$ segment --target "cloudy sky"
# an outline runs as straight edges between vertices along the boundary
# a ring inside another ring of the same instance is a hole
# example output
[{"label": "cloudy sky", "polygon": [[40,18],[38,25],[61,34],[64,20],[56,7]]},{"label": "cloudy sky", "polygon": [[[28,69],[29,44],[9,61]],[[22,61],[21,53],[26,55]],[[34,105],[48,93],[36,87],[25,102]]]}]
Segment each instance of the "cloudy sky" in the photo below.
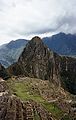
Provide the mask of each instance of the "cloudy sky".
[{"label": "cloudy sky", "polygon": [[48,36],[57,33],[61,31],[61,32],[70,33],[76,33],[76,0],[0,0],[0,45],[4,43],[8,42],[11,40],[21,38],[25,38],[29,39],[33,36],[36,35],[43,36]]}]

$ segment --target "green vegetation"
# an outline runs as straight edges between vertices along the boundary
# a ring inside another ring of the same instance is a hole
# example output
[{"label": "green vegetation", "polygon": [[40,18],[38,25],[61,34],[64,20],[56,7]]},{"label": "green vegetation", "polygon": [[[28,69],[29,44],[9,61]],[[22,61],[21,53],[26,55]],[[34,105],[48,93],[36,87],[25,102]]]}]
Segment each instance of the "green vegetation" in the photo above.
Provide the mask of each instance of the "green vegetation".
[{"label": "green vegetation", "polygon": [[40,95],[38,90],[36,88],[34,91],[33,85],[32,87],[31,83],[27,82],[24,82],[20,81],[22,82],[17,81],[19,82],[15,81],[17,82],[12,81],[8,81],[8,84],[10,88],[12,93],[17,96],[21,98],[23,101],[33,99],[31,100],[35,100],[37,102],[41,102],[45,100],[40,96]]},{"label": "green vegetation", "polygon": [[[33,80],[29,81],[31,80],[25,80],[21,81],[17,80],[19,81],[15,80],[10,80],[6,81],[12,93],[17,96],[24,101],[29,100],[34,100],[34,101],[39,103],[47,110],[51,113],[52,113],[53,116],[59,120],[63,115],[64,113],[56,104],[52,103],[50,103],[43,98],[40,93],[40,91],[37,85],[39,84],[39,85],[41,84],[37,82],[40,82],[35,80],[31,81]],[[35,120],[39,120],[39,117],[37,113],[35,113]],[[41,85],[43,88],[42,84]]]}]

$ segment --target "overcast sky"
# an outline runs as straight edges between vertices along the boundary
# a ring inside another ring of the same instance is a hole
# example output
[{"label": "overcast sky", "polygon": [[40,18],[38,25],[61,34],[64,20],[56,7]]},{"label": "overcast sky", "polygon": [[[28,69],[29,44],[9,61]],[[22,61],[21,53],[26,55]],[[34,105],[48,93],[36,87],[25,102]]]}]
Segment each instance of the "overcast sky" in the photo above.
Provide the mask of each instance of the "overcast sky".
[{"label": "overcast sky", "polygon": [[43,36],[47,36],[51,35],[55,33],[61,32],[70,33],[76,33],[76,0],[0,0],[0,44],[2,44],[10,41],[11,40],[21,38],[30,38],[35,35]]}]

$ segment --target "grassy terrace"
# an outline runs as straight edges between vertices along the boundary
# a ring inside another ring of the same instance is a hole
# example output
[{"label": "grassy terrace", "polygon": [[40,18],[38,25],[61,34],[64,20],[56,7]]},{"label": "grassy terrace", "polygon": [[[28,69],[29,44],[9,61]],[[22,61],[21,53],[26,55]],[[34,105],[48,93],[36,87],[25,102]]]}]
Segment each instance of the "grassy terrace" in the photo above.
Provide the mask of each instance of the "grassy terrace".
[{"label": "grassy terrace", "polygon": [[[47,86],[48,82],[45,86],[45,83],[41,81],[39,83],[39,80],[35,80],[34,78],[34,80],[29,78],[28,80],[28,78],[24,80],[19,81],[21,80],[13,80],[9,79],[7,82],[8,85],[12,93],[17,96],[24,101],[29,100],[30,100],[30,99],[35,101],[39,103],[44,106],[44,108],[48,110],[50,112],[51,112],[54,117],[58,120],[63,116],[64,112],[58,107],[57,106],[56,104],[52,103],[50,103],[42,97],[40,91],[44,89],[47,89],[48,88],[48,84]],[[40,90],[39,88],[40,85]]]}]

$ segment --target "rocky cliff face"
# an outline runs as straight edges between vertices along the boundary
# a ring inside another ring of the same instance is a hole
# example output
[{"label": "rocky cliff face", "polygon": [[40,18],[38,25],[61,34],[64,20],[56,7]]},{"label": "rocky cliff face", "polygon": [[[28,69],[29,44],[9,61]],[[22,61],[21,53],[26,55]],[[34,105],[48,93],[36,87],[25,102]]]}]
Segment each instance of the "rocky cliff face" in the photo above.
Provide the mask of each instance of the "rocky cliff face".
[{"label": "rocky cliff face", "polygon": [[52,65],[54,64],[52,64],[53,60],[53,52],[48,49],[43,43],[41,39],[38,37],[34,37],[26,46],[26,47],[22,53],[18,61],[19,62],[14,65],[12,65],[12,69],[14,74],[17,75],[23,74],[24,75],[32,77],[40,78],[45,80],[47,79],[51,79],[52,75],[52,67],[53,69]]},{"label": "rocky cliff face", "polygon": [[22,65],[22,67],[25,75],[26,75],[39,78],[46,80],[47,79],[51,79],[52,75],[52,71],[51,67],[52,69],[52,63],[51,65],[53,57],[53,53],[52,51],[48,51],[50,50],[43,44],[42,40],[38,37],[34,37],[27,45],[23,52],[18,61],[20,65],[21,63]]},{"label": "rocky cliff face", "polygon": [[43,44],[42,40],[38,37],[34,37],[26,46],[24,50],[19,58],[18,62],[9,67],[8,70],[11,74],[18,75],[23,75],[31,77],[34,77],[46,80],[48,80],[46,79],[50,80],[58,85],[62,85],[65,89],[74,94],[76,94],[76,86],[75,88],[76,84],[76,59],[68,57],[59,56],[59,55],[50,50],[49,49],[48,47]]}]

